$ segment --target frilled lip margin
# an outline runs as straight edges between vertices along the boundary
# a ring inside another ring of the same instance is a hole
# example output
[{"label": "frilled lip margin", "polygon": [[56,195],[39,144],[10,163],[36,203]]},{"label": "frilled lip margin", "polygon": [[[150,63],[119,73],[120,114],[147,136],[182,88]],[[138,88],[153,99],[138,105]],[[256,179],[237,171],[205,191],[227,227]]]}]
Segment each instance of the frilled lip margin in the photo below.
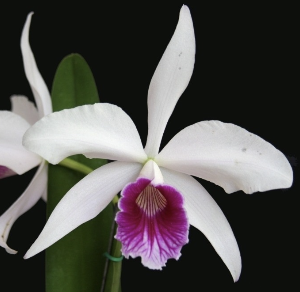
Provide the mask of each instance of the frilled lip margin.
[{"label": "frilled lip margin", "polygon": [[115,238],[122,242],[122,252],[125,257],[134,257],[141,256],[143,265],[153,269],[162,269],[169,258],[179,259],[182,246],[188,242],[188,235],[189,225],[186,213],[183,207],[183,197],[176,189],[166,184],[158,185],[151,184],[151,180],[144,178],[138,178],[134,183],[130,183],[123,189],[119,203],[120,212],[116,215],[116,221],[118,225],[117,233]]}]

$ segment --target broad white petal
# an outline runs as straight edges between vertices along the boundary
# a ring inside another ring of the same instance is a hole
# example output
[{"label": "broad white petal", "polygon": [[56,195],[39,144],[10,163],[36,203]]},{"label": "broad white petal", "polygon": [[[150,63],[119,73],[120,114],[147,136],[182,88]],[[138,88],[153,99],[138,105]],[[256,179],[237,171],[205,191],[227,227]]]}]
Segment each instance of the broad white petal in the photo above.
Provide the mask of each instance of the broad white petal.
[{"label": "broad white petal", "polygon": [[158,152],[164,130],[169,119],[179,98],[188,85],[193,71],[195,59],[195,41],[194,30],[191,15],[188,7],[183,5],[181,9],[178,23],[175,31],[153,75],[149,88],[148,95],[148,135],[145,150],[149,157],[154,157]]},{"label": "broad white petal", "polygon": [[261,138],[236,125],[228,123],[223,123],[219,121],[203,121],[190,126],[184,129],[175,136],[165,147],[155,159],[158,165],[181,172],[199,177],[212,182],[224,188],[227,193],[231,193],[240,190],[250,194],[254,192],[290,187],[293,180],[293,172],[291,166],[285,156],[272,145]]},{"label": "broad white petal", "polygon": [[103,103],[97,103],[93,105],[85,105],[70,109],[60,111],[49,115],[40,120],[29,129],[25,134],[23,140],[23,145],[32,151],[40,155],[53,164],[55,164],[67,157],[76,154],[83,154],[89,158],[99,158],[124,161],[139,162],[144,162],[147,158],[145,153],[137,130],[131,118],[120,108],[114,105]]},{"label": "broad white petal", "polygon": [[241,272],[241,258],[239,248],[232,230],[223,212],[217,204],[209,194],[195,179],[190,176],[161,168],[162,173],[166,183],[178,189],[184,197],[185,201],[185,206],[188,216],[189,223],[202,232],[210,242],[229,270],[235,282],[238,280]]},{"label": "broad white petal", "polygon": [[109,203],[118,192],[129,182],[135,181],[143,165],[136,163],[112,162],[97,169],[85,177],[73,187],[67,193],[58,204],[53,211],[40,235],[27,252],[24,258],[29,258],[40,252],[48,247],[82,224],[98,215]]},{"label": "broad white petal", "polygon": [[22,138],[25,132],[30,126],[28,122],[21,117],[11,112],[7,111],[0,111],[0,165],[7,167],[12,170],[18,174],[22,174],[35,167],[41,162],[41,157],[30,151],[23,147],[22,142]]},{"label": "broad white petal", "polygon": [[37,121],[39,120],[39,114],[33,102],[29,101],[27,97],[25,96],[17,95],[13,95],[12,97],[11,95],[12,112],[20,116],[26,120],[30,125],[32,125]]},{"label": "broad white petal", "polygon": [[35,205],[45,191],[47,187],[47,172],[48,166],[44,160],[39,167],[35,175],[30,183],[24,192],[10,208],[5,211],[0,217],[0,231],[1,235],[0,240],[0,245],[9,253],[14,254],[18,252],[9,247],[6,242],[10,231],[15,221],[23,214]]},{"label": "broad white petal", "polygon": [[25,72],[27,78],[33,93],[40,117],[40,118],[52,112],[52,104],[50,94],[46,85],[40,73],[36,64],[35,59],[30,46],[29,41],[29,31],[33,12],[28,14],[22,33],[21,40],[21,51],[22,53]]}]

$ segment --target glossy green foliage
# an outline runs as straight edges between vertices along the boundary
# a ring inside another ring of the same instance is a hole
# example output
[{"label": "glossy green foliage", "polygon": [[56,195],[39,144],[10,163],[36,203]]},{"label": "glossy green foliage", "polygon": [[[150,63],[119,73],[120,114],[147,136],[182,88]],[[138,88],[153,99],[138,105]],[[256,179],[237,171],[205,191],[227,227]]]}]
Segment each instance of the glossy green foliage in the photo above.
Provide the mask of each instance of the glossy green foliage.
[{"label": "glossy green foliage", "polygon": [[[111,250],[110,242],[111,236],[111,230],[114,223],[114,210],[112,202],[95,218],[81,225],[51,246],[46,251],[46,292],[100,292],[103,277],[107,274],[108,267],[104,253]],[[57,111],[67,109],[86,104],[91,104],[99,102],[98,92],[93,75],[86,61],[79,54],[71,54],[63,59],[59,65],[54,78],[52,90],[53,111]],[[49,217],[54,208],[67,191],[84,177],[84,175],[74,170],[58,165],[49,165],[48,199],[47,206],[47,216]],[[71,158],[93,169],[95,169],[106,163],[106,160],[96,159],[88,159],[81,155],[75,155],[69,158]],[[120,272],[117,276],[117,281],[120,281]]]}]

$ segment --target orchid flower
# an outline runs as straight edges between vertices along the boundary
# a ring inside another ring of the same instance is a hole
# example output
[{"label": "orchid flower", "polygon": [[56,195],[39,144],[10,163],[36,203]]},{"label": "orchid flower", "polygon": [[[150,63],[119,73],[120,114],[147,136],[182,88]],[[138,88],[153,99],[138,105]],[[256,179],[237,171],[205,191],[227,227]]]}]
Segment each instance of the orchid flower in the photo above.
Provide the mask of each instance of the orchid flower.
[{"label": "orchid flower", "polygon": [[232,230],[223,212],[209,194],[193,176],[207,180],[221,186],[228,194],[242,189],[247,194],[259,191],[290,187],[292,183],[292,168],[284,155],[272,145],[261,138],[236,125],[215,120],[199,122],[183,129],[159,152],[160,145],[166,125],[179,98],[189,83],[193,71],[195,58],[195,40],[192,20],[189,8],[183,5],[180,11],[177,27],[153,75],[148,92],[148,138],[144,149],[136,127],[130,117],[118,106],[106,103],[97,103],[93,105],[85,105],[51,114],[41,119],[26,132],[23,138],[23,145],[53,164],[57,164],[66,157],[80,153],[89,158],[100,158],[115,160],[95,170],[86,176],[66,193],[53,211],[40,235],[27,252],[23,258],[29,258],[45,249],[85,222],[97,216],[121,190],[119,210],[116,216],[118,226],[115,238],[122,242],[122,252],[125,257],[140,257],[143,265],[152,269],[162,269],[169,258],[179,259],[182,246],[188,242],[189,225],[193,226],[202,232],[210,242],[229,270],[234,281],[238,281],[241,271],[241,258],[239,248]]},{"label": "orchid flower", "polygon": [[21,40],[21,50],[23,58],[25,73],[33,93],[37,107],[24,96],[15,95],[11,97],[12,111],[0,111],[0,178],[2,178],[17,174],[20,175],[35,167],[39,166],[31,182],[21,196],[0,216],[0,230],[1,234],[0,241],[0,245],[8,252],[13,254],[18,253],[7,245],[7,241],[9,233],[13,224],[19,217],[33,206],[41,197],[46,201],[47,193],[47,165],[46,161],[36,154],[24,148],[22,144],[22,138],[27,129],[42,117],[52,112],[52,107],[50,95],[46,85],[38,69],[32,52],[29,43],[29,31],[31,20],[33,13],[28,14],[22,33]]}]

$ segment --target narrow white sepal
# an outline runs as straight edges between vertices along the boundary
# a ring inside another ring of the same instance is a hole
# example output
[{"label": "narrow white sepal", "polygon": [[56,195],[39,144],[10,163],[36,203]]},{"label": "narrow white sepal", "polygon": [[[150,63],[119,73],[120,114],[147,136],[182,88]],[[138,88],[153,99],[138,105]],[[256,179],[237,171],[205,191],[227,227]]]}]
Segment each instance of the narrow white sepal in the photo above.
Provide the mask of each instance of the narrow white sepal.
[{"label": "narrow white sepal", "polygon": [[42,77],[40,73],[36,64],[35,59],[30,46],[29,41],[29,31],[33,12],[28,14],[26,21],[24,26],[21,37],[21,50],[23,58],[24,67],[26,76],[32,90],[38,110],[40,118],[52,112],[52,104],[50,94],[45,82]]},{"label": "narrow white sepal", "polygon": [[113,198],[127,183],[135,181],[142,167],[140,163],[129,163],[116,161],[105,165],[97,169],[85,177],[69,190],[52,212],[44,228],[39,236],[24,256],[25,260],[31,257],[45,249],[60,239],[80,225],[90,220],[99,214],[110,202]]},{"label": "narrow white sepal", "polygon": [[148,135],[145,150],[149,157],[154,157],[158,153],[163,133],[170,117],[178,100],[186,88],[192,75],[195,61],[195,40],[193,24],[190,12],[188,7],[183,5],[180,11],[179,20],[174,33],[155,71],[149,86],[148,95]]},{"label": "narrow white sepal", "polygon": [[17,251],[10,248],[6,243],[11,229],[14,223],[20,216],[33,207],[46,191],[47,187],[47,179],[48,181],[47,172],[48,166],[44,160],[40,165],[33,178],[28,186],[21,196],[12,204],[10,208],[5,211],[0,217],[0,231],[1,235],[0,240],[0,246],[6,249],[7,252],[13,254],[17,253]]},{"label": "narrow white sepal", "polygon": [[230,225],[221,209],[205,189],[193,178],[191,176],[168,170],[160,167],[166,183],[178,189],[184,197],[185,203],[184,205],[188,215],[189,223],[202,232],[210,242],[229,270],[235,282],[239,279],[242,267],[241,261],[241,257],[238,245]]}]

